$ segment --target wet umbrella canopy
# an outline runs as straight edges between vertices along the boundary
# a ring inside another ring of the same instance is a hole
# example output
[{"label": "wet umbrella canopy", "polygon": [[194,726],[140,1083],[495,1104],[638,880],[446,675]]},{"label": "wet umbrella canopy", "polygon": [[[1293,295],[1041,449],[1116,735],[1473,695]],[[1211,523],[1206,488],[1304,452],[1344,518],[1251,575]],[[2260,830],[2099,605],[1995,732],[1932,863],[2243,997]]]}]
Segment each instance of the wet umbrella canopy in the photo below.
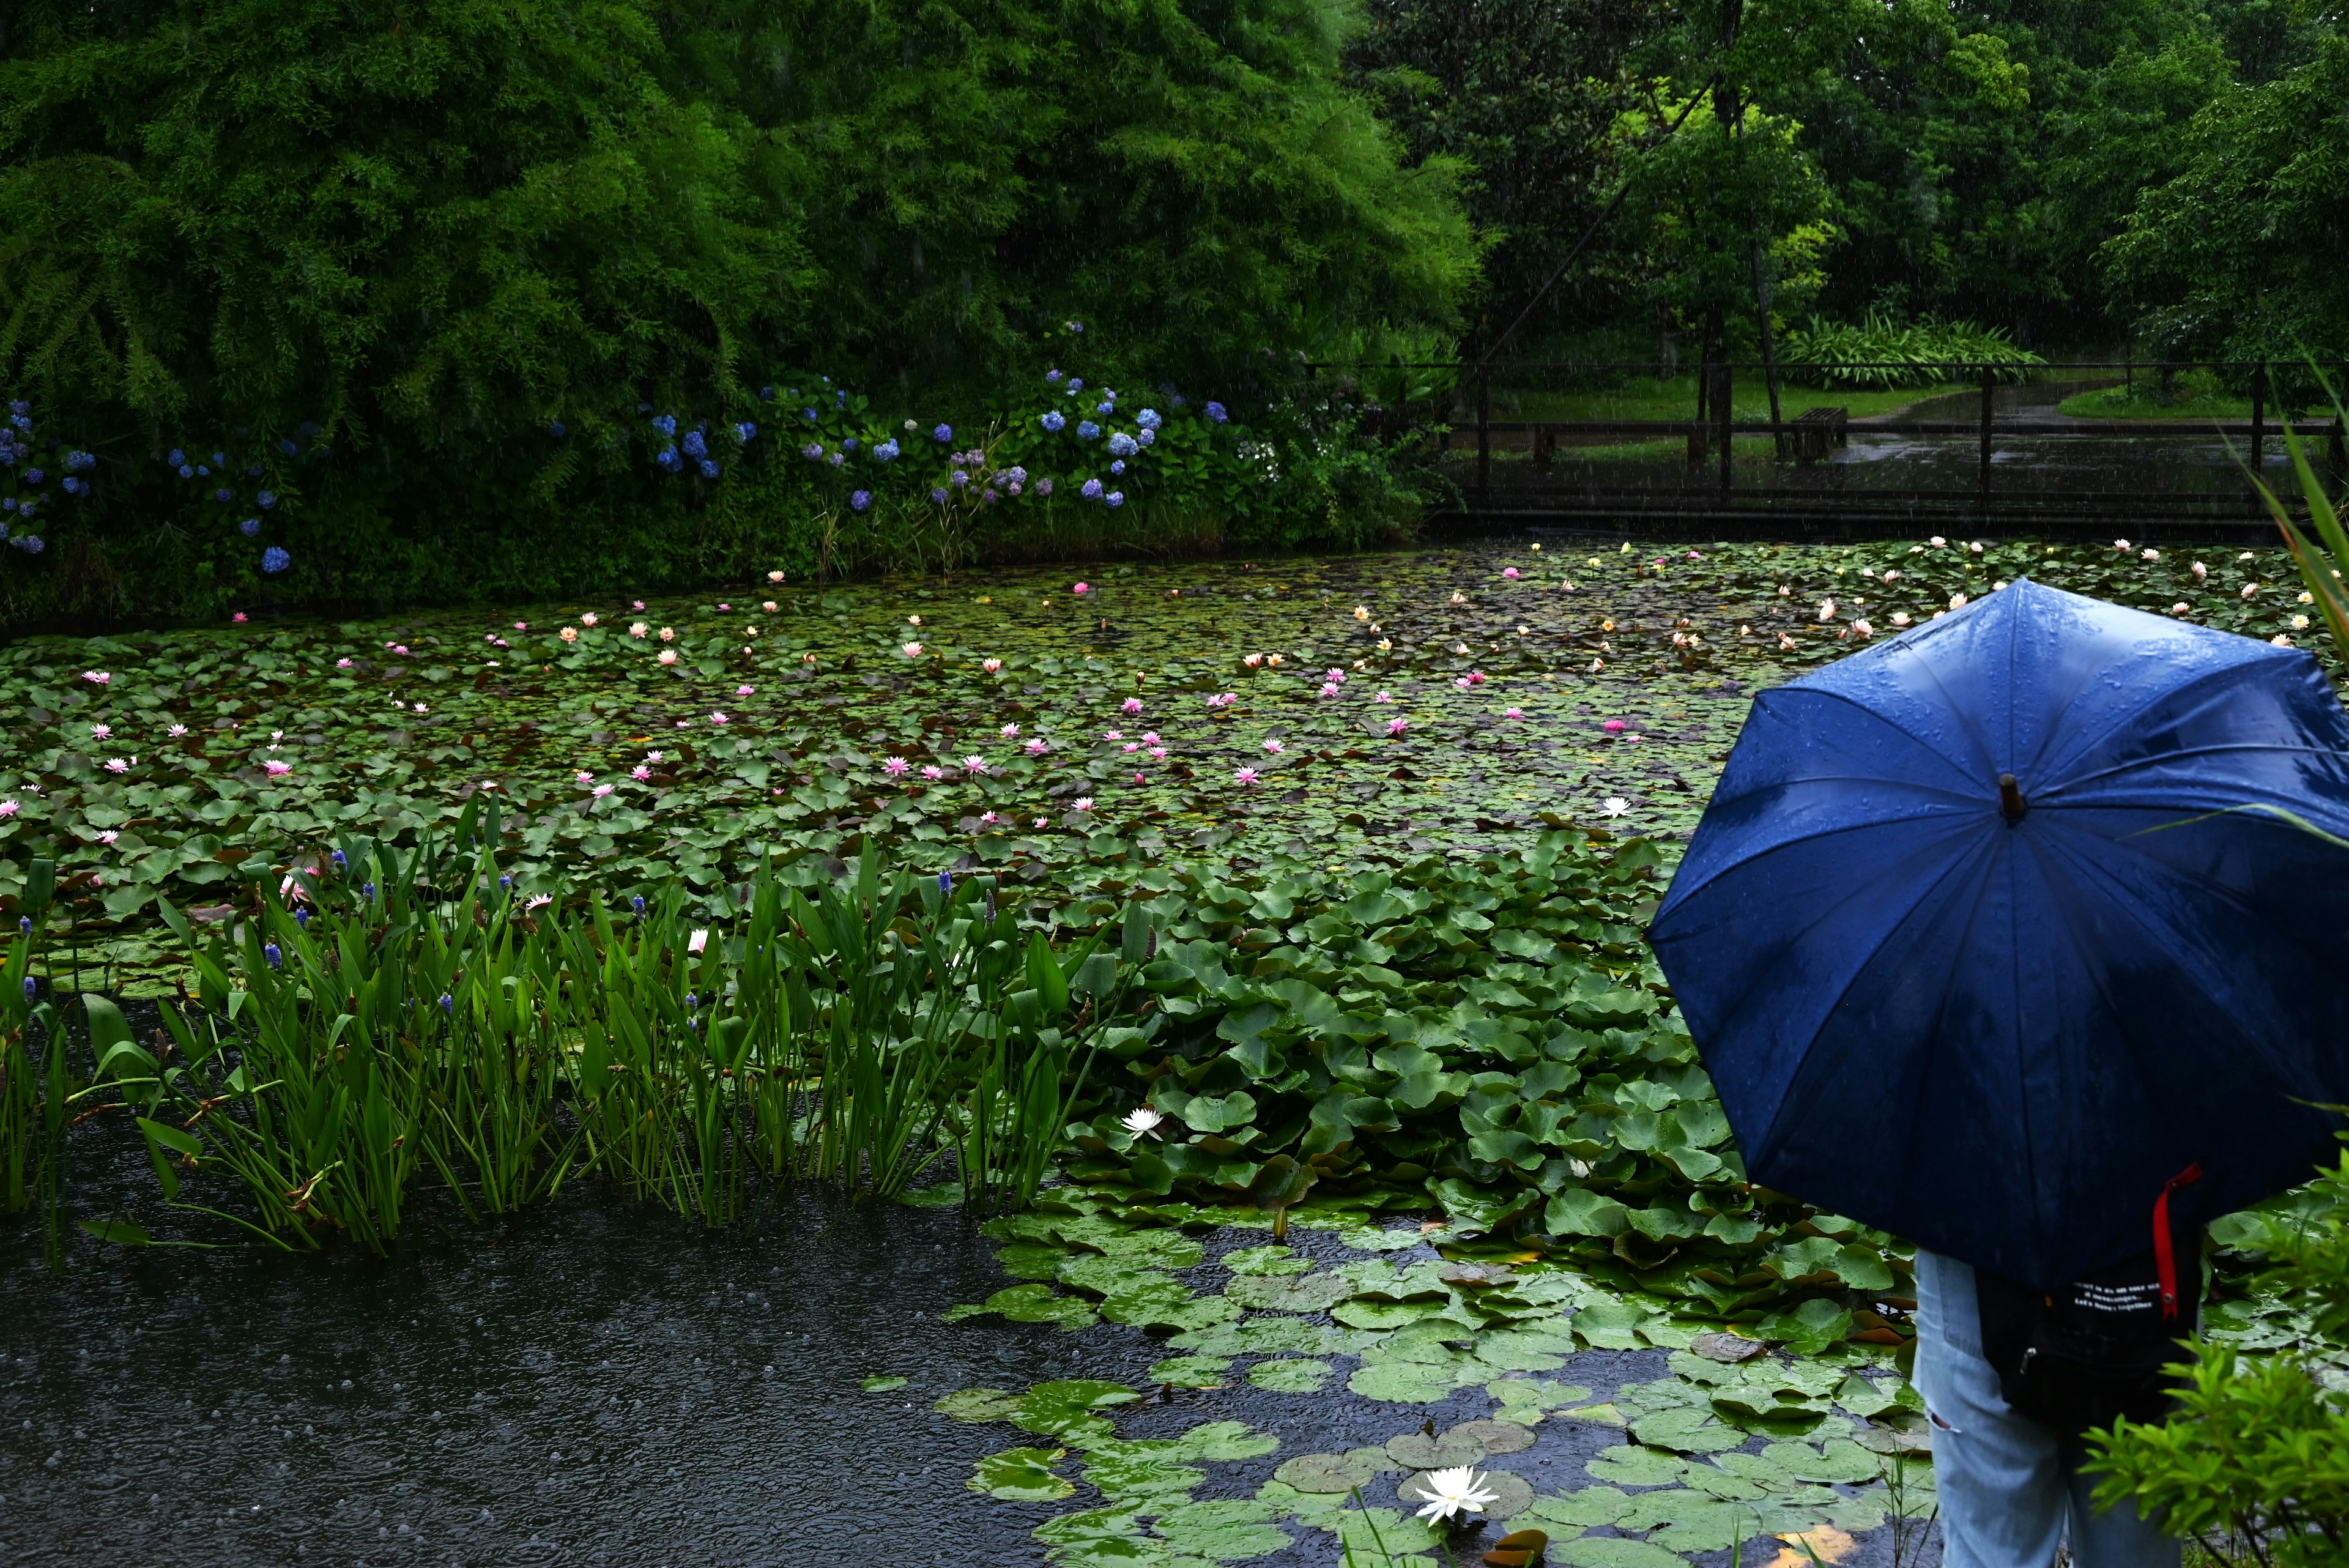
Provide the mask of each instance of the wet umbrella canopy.
[{"label": "wet umbrella canopy", "polygon": [[2053,1287],[2147,1249],[2156,1198],[2191,1165],[2204,1173],[2171,1200],[2180,1220],[2206,1220],[2308,1179],[2340,1119],[2305,1102],[2349,1101],[2349,989],[2339,961],[2349,918],[2349,715],[2309,654],[2123,608],[2025,582],[1760,696],[1651,934],[1756,1181],[2034,1286]]}]

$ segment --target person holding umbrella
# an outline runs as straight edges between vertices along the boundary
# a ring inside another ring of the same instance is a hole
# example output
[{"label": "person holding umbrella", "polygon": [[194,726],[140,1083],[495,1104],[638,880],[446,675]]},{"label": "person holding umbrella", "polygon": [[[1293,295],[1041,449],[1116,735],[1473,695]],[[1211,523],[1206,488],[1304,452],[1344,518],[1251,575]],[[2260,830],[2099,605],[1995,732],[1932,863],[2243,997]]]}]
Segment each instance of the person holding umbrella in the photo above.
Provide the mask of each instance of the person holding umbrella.
[{"label": "person holding umbrella", "polygon": [[2349,715],[2312,656],[2057,591],[2025,580],[1759,697],[1650,934],[1756,1182],[1918,1242],[1917,1381],[1929,1407],[1948,1568],[2044,1568],[2067,1532],[2078,1568],[2167,1568],[2179,1553],[2152,1521],[2092,1511],[2077,1471],[2083,1431],[2122,1414],[2159,1418],[2158,1368],[2196,1323],[2201,1226],[2306,1179],[2333,1145],[2326,1104],[2349,1100],[2349,999],[2334,959],[2349,909]]}]

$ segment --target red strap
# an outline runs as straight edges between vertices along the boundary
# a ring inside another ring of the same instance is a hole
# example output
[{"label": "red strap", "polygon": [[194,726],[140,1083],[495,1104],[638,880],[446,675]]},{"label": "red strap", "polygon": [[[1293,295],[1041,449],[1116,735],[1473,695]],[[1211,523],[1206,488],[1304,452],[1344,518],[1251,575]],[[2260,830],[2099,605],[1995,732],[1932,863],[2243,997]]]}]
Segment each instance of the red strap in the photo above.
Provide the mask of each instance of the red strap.
[{"label": "red strap", "polygon": [[2154,1206],[2154,1242],[2164,1319],[2175,1319],[2178,1314],[2178,1284],[2168,1210],[2169,1197],[2173,1191],[2199,1181],[2204,1174],[2199,1162],[2190,1164],[2166,1183]]}]

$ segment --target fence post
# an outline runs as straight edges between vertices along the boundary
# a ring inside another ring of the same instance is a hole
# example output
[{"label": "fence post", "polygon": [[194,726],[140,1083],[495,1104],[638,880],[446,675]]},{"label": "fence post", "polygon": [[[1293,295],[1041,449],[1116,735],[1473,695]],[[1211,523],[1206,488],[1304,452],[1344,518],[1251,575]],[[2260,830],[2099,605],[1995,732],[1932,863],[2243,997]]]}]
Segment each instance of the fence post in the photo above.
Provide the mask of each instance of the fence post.
[{"label": "fence post", "polygon": [[1982,372],[1979,468],[1979,503],[1985,518],[1989,511],[1991,495],[1993,407],[1995,378],[1992,370],[1986,366]]},{"label": "fence post", "polygon": [[1733,482],[1732,467],[1733,441],[1733,381],[1732,365],[1724,355],[1718,367],[1718,376],[1714,394],[1714,410],[1719,444],[1718,486],[1722,497],[1726,499],[1731,493]]},{"label": "fence post", "polygon": [[[2267,364],[2263,361],[2254,364],[2251,383],[2252,411],[2250,461],[2251,472],[2256,482],[2261,475],[2262,451],[2264,442],[2265,408],[2268,387]],[[2263,510],[2255,483],[2252,494],[2253,515],[2260,515]]]},{"label": "fence post", "polygon": [[1477,390],[1477,486],[1480,505],[1489,504],[1490,434],[1489,428],[1489,368],[1480,368]]}]

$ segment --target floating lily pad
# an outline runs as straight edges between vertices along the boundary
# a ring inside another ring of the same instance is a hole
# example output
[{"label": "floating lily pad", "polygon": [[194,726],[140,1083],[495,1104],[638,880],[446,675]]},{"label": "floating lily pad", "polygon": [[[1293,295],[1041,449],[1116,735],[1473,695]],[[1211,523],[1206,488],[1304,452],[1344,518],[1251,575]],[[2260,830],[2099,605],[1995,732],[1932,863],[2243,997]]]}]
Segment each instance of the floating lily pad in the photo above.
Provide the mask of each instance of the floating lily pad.
[{"label": "floating lily pad", "polygon": [[1294,1457],[1283,1462],[1275,1471],[1275,1479],[1299,1491],[1310,1494],[1344,1494],[1372,1480],[1379,1472],[1373,1464],[1353,1455],[1309,1454]]},{"label": "floating lily pad", "polygon": [[1069,1331],[1088,1327],[1099,1320],[1091,1307],[1079,1297],[1056,1295],[1049,1285],[1032,1282],[999,1291],[982,1303],[957,1305],[940,1314],[941,1320],[949,1323],[997,1313],[1012,1322],[1053,1323]]},{"label": "floating lily pad", "polygon": [[907,1387],[911,1379],[902,1376],[879,1376],[866,1377],[860,1380],[860,1390],[868,1393],[884,1393],[892,1392]]},{"label": "floating lily pad", "polygon": [[1687,1406],[1638,1416],[1631,1423],[1631,1432],[1643,1444],[1689,1453],[1713,1453],[1738,1448],[1745,1441],[1748,1434],[1723,1421],[1708,1408]]},{"label": "floating lily pad", "polygon": [[1046,1436],[1107,1433],[1111,1424],[1097,1412],[1139,1399],[1139,1394],[1123,1385],[1097,1379],[1075,1379],[1039,1383],[1014,1402],[1010,1419],[1024,1429]]},{"label": "floating lily pad", "polygon": [[1258,1431],[1237,1420],[1206,1423],[1174,1438],[1171,1451],[1180,1458],[1222,1461],[1234,1461],[1265,1457],[1278,1450],[1280,1439],[1274,1434]]},{"label": "floating lily pad", "polygon": [[1614,1402],[1600,1402],[1590,1405],[1562,1409],[1555,1413],[1557,1419],[1585,1421],[1619,1427],[1629,1427],[1630,1417]]},{"label": "floating lily pad", "polygon": [[1225,1293],[1233,1301],[1253,1309],[1297,1313],[1317,1313],[1326,1311],[1354,1294],[1353,1283],[1332,1272],[1295,1276],[1244,1276],[1234,1280]]},{"label": "floating lily pad", "polygon": [[1185,1387],[1206,1388],[1220,1386],[1230,1366],[1227,1357],[1192,1355],[1161,1360],[1150,1368],[1147,1379],[1153,1383]]},{"label": "floating lily pad", "polygon": [[969,1422],[1008,1421],[1017,1414],[1019,1397],[994,1389],[968,1388],[951,1393],[936,1402],[935,1409],[956,1419]]},{"label": "floating lily pad", "polygon": [[988,1455],[978,1461],[974,1476],[967,1482],[968,1489],[1010,1501],[1032,1502],[1051,1501],[1074,1494],[1076,1483],[1054,1472],[1053,1467],[1068,1455],[1065,1449],[1017,1448]]},{"label": "floating lily pad", "polygon": [[1718,1363],[1733,1364],[1746,1361],[1764,1354],[1768,1346],[1759,1341],[1721,1333],[1699,1334],[1689,1347],[1695,1355]]},{"label": "floating lily pad", "polygon": [[1296,1256],[1287,1245],[1266,1245],[1237,1250],[1225,1255],[1221,1261],[1236,1276],[1279,1276],[1309,1272],[1314,1266],[1312,1259]]},{"label": "floating lily pad", "polygon": [[1449,1366],[1411,1362],[1384,1362],[1358,1367],[1349,1377],[1348,1386],[1352,1392],[1377,1400],[1404,1403],[1433,1403],[1448,1397],[1461,1382]]},{"label": "floating lily pad", "polygon": [[1622,1537],[1584,1537],[1551,1543],[1547,1555],[1547,1562],[1567,1568],[1688,1568],[1684,1559],[1673,1552],[1643,1541]]},{"label": "floating lily pad", "polygon": [[1490,1419],[1474,1419],[1459,1423],[1444,1435],[1446,1438],[1455,1438],[1471,1439],[1478,1443],[1487,1456],[1498,1456],[1521,1451],[1533,1446],[1535,1439],[1530,1431],[1519,1425]]},{"label": "floating lily pad", "polygon": [[1400,1562],[1402,1553],[1433,1552],[1446,1542],[1430,1521],[1387,1508],[1373,1507],[1330,1511],[1313,1520],[1314,1524],[1339,1536],[1341,1552],[1367,1565]]},{"label": "floating lily pad", "polygon": [[1561,1525],[1581,1529],[1613,1525],[1631,1502],[1631,1495],[1614,1486],[1600,1484],[1566,1494],[1537,1497],[1528,1510],[1529,1514]]},{"label": "floating lily pad", "polygon": [[1295,1543],[1290,1536],[1271,1523],[1272,1511],[1257,1501],[1234,1499],[1190,1503],[1168,1510],[1156,1521],[1156,1532],[1180,1551],[1219,1563],[1244,1561],[1280,1551]]},{"label": "floating lily pad", "polygon": [[1457,1437],[1448,1434],[1433,1438],[1413,1430],[1388,1440],[1384,1449],[1397,1463],[1415,1470],[1447,1469],[1476,1464],[1487,1457],[1484,1445],[1473,1437]]},{"label": "floating lily pad", "polygon": [[1571,1319],[1575,1334],[1594,1348],[1627,1351],[1642,1347],[1641,1329],[1663,1319],[1664,1314],[1629,1302],[1601,1300],[1578,1309]]},{"label": "floating lily pad", "polygon": [[1416,1301],[1398,1302],[1356,1299],[1340,1303],[1332,1310],[1332,1316],[1340,1323],[1362,1329],[1387,1330],[1443,1314],[1449,1304],[1443,1301]]},{"label": "floating lily pad", "polygon": [[1633,1487],[1653,1487],[1681,1484],[1685,1473],[1686,1462],[1675,1456],[1647,1448],[1626,1445],[1607,1449],[1585,1463],[1586,1473],[1596,1480]]},{"label": "floating lily pad", "polygon": [[1830,1440],[1817,1449],[1800,1443],[1784,1442],[1766,1445],[1759,1456],[1775,1466],[1784,1473],[1796,1480],[1814,1482],[1856,1484],[1878,1480],[1883,1472],[1883,1459],[1851,1439]]},{"label": "floating lily pad", "polygon": [[998,1248],[995,1253],[998,1263],[1014,1278],[1030,1281],[1049,1281],[1056,1278],[1061,1267],[1070,1261],[1070,1253],[1057,1246],[1037,1243],[1017,1243]]},{"label": "floating lily pad", "polygon": [[1088,1457],[1082,1468],[1083,1479],[1113,1501],[1133,1507],[1188,1498],[1193,1490],[1206,1480],[1206,1471],[1164,1459],[1095,1453]]},{"label": "floating lily pad", "polygon": [[1406,1230],[1363,1227],[1341,1231],[1338,1237],[1342,1244],[1352,1250],[1377,1252],[1405,1250],[1421,1244],[1425,1237],[1415,1229]]},{"label": "floating lily pad", "polygon": [[[1478,1470],[1482,1490],[1496,1494],[1477,1517],[1490,1521],[1511,1519],[1526,1511],[1534,1501],[1534,1490],[1525,1479],[1508,1470]],[[1433,1499],[1427,1488],[1424,1470],[1403,1480],[1397,1493],[1406,1504],[1415,1509]]]},{"label": "floating lily pad", "polygon": [[1260,1354],[1285,1352],[1319,1353],[1327,1349],[1327,1331],[1324,1326],[1288,1315],[1268,1315],[1250,1318],[1238,1325],[1236,1341],[1242,1349]]},{"label": "floating lily pad", "polygon": [[1329,1363],[1312,1359],[1283,1358],[1258,1362],[1248,1370],[1247,1380],[1253,1386],[1271,1391],[1296,1394],[1321,1393],[1332,1370]]}]

